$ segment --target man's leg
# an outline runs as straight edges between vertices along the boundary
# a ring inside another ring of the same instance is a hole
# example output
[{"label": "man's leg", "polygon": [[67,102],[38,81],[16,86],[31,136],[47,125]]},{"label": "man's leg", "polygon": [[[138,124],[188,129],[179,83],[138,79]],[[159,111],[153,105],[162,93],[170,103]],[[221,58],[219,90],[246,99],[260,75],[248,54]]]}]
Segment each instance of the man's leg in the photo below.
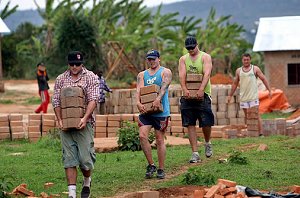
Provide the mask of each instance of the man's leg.
[{"label": "man's leg", "polygon": [[166,147],[164,141],[164,135],[165,133],[161,131],[157,130],[155,132],[157,148],[158,161],[159,165],[159,169],[164,169],[164,163],[166,155]]},{"label": "man's leg", "polygon": [[65,168],[65,172],[67,179],[69,194],[69,198],[76,198],[76,188],[77,172],[77,168],[75,167],[71,167],[69,168]]},{"label": "man's leg", "polygon": [[198,152],[197,140],[196,127],[194,126],[188,126],[189,141],[193,152]]},{"label": "man's leg", "polygon": [[87,170],[81,169],[81,171],[84,177],[83,183],[83,187],[81,193],[81,198],[89,198],[90,196],[91,179],[91,170]]},{"label": "man's leg", "polygon": [[206,126],[208,127],[204,127],[202,128],[204,136],[205,142],[205,154],[207,158],[211,157],[213,155],[211,141],[210,143],[211,133],[211,126]]},{"label": "man's leg", "polygon": [[148,139],[149,133],[152,127],[153,126],[147,125],[143,125],[145,126],[140,126],[139,131],[139,135],[141,147],[143,151],[148,162],[148,164],[154,164],[154,162],[152,158],[151,146]]}]

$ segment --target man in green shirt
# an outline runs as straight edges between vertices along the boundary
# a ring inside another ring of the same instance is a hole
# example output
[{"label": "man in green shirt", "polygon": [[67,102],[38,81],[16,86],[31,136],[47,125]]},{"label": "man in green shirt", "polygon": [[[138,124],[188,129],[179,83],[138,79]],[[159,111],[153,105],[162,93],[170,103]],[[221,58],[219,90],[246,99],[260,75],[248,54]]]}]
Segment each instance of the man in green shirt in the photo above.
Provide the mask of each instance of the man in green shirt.
[{"label": "man in green shirt", "polygon": [[[212,69],[212,63],[211,56],[208,54],[199,50],[197,41],[195,37],[188,36],[185,41],[185,47],[189,52],[183,56],[179,60],[179,76],[181,87],[183,91],[183,95],[180,100],[181,105],[181,109],[182,125],[188,128],[189,139],[192,149],[192,156],[189,162],[194,163],[200,162],[200,157],[198,151],[197,142],[196,125],[196,121],[199,120],[199,127],[203,127],[202,128],[204,134],[205,144],[205,153],[206,157],[211,157],[213,153],[212,150],[212,146],[210,141],[211,135],[211,128],[214,124],[214,117],[213,113],[211,109],[211,90],[210,77]],[[202,82],[197,93],[197,98],[190,98],[190,92],[187,88],[186,81],[186,77],[188,73],[202,74],[203,77]]]}]

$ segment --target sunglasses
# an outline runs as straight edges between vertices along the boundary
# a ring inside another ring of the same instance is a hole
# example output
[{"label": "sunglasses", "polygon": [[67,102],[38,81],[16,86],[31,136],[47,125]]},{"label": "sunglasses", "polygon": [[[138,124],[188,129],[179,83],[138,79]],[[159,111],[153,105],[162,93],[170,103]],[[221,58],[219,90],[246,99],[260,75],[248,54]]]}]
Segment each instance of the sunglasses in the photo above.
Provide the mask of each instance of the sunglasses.
[{"label": "sunglasses", "polygon": [[74,67],[74,66],[78,67],[83,63],[69,63],[69,66]]},{"label": "sunglasses", "polygon": [[147,59],[149,62],[152,61],[157,60],[152,58],[147,58]]},{"label": "sunglasses", "polygon": [[194,50],[196,46],[192,46],[191,47],[187,47],[185,48],[189,51],[192,50]]}]

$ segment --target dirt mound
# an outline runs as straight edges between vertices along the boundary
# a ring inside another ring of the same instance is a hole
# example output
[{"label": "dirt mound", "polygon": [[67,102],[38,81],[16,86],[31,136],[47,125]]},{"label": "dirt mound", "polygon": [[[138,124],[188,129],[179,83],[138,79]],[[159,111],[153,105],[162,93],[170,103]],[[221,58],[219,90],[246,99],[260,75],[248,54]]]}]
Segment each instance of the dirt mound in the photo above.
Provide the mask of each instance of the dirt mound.
[{"label": "dirt mound", "polygon": [[178,197],[189,197],[194,194],[195,189],[196,190],[201,190],[205,188],[201,186],[174,186],[176,187],[162,188],[157,190],[160,192],[160,198]]},{"label": "dirt mound", "polygon": [[215,74],[214,76],[212,76],[210,80],[211,80],[211,84],[232,84],[233,82],[232,78],[229,75],[219,73]]}]

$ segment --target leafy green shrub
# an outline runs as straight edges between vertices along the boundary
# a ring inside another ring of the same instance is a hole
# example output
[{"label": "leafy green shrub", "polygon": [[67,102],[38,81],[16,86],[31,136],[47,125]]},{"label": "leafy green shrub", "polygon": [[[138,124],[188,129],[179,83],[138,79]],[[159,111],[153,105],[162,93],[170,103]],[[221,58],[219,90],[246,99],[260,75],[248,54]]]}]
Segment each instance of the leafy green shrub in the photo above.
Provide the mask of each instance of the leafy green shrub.
[{"label": "leafy green shrub", "polygon": [[5,193],[6,191],[7,193],[12,185],[12,182],[8,181],[10,180],[8,179],[12,177],[8,177],[4,176],[6,177],[0,177],[0,198],[4,198],[8,197]]},{"label": "leafy green shrub", "polygon": [[[123,121],[123,127],[120,128],[117,133],[118,135],[118,140],[117,142],[120,150],[126,150],[137,151],[141,150],[141,148],[139,136],[139,128],[137,124],[138,123],[133,123],[125,121],[124,123]],[[151,144],[154,141],[155,137],[154,133],[152,132],[149,133],[149,137],[148,139]]]},{"label": "leafy green shrub", "polygon": [[241,155],[243,154],[239,151],[234,150],[234,151],[231,152],[231,154],[228,159],[229,163],[239,164],[241,165],[245,165],[249,163],[247,158],[244,156]]},{"label": "leafy green shrub", "polygon": [[182,181],[183,184],[192,185],[202,185],[209,186],[215,183],[215,179],[214,175],[210,174],[211,173],[206,173],[202,170],[196,169],[190,169],[186,174],[185,172],[184,177]]}]

